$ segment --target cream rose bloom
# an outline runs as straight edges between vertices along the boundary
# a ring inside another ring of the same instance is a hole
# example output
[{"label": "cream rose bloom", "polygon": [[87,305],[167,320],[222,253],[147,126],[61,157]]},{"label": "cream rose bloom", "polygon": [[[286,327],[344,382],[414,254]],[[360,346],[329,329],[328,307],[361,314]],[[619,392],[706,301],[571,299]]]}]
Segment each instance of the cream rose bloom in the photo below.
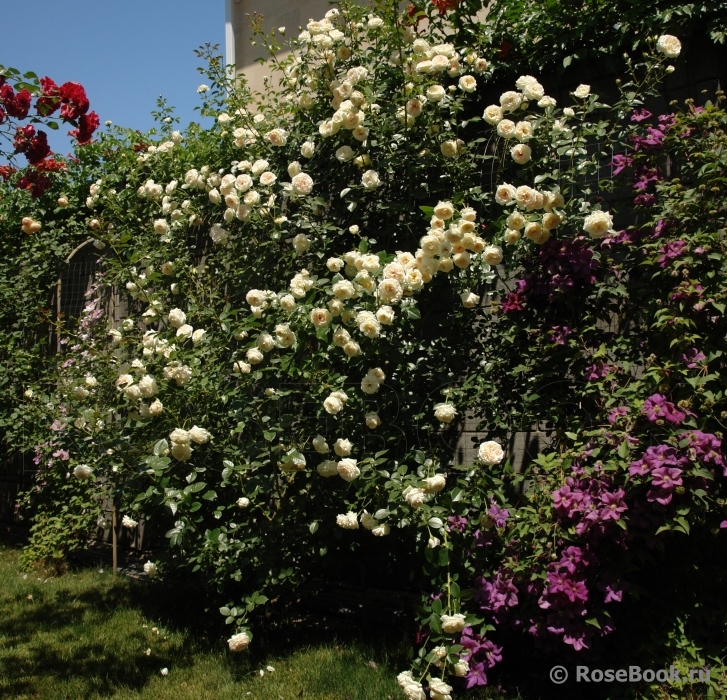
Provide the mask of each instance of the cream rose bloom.
[{"label": "cream rose bloom", "polygon": [[431,477],[424,479],[425,485],[423,490],[427,493],[435,493],[441,491],[446,485],[446,478],[443,474],[438,474]]},{"label": "cream rose bloom", "polygon": [[381,420],[376,412],[369,412],[365,414],[365,423],[368,428],[373,430],[377,428],[381,425]]},{"label": "cream rose bloom", "polygon": [[186,323],[186,314],[180,309],[176,308],[169,311],[168,318],[170,325],[178,329]]},{"label": "cream rose bloom", "polygon": [[312,444],[315,450],[320,454],[326,454],[330,449],[328,444],[323,436],[319,434],[312,440]]},{"label": "cream rose bloom", "polygon": [[350,455],[353,448],[353,444],[348,439],[338,438],[334,444],[334,450],[336,454],[340,457],[347,457]]},{"label": "cream rose bloom", "polygon": [[247,649],[250,643],[250,638],[246,633],[242,632],[232,636],[232,637],[227,640],[230,651],[234,652],[238,652]]},{"label": "cream rose bloom", "polygon": [[390,533],[390,526],[384,523],[382,523],[372,528],[371,531],[372,535],[379,537],[388,536]]},{"label": "cream rose bloom", "polygon": [[658,40],[656,47],[658,51],[668,58],[674,58],[678,57],[681,51],[681,43],[677,37],[670,35],[661,35]]},{"label": "cream rose bloom", "polygon": [[532,154],[531,148],[528,145],[520,143],[513,147],[510,152],[513,159],[517,164],[522,165],[527,164],[531,160]]},{"label": "cream rose bloom", "polygon": [[497,265],[501,263],[503,258],[502,249],[498,246],[493,245],[489,245],[484,248],[483,254],[483,258],[486,263],[490,265]]},{"label": "cream rose bloom", "polygon": [[574,95],[576,98],[583,99],[587,98],[590,94],[590,85],[580,84],[574,91]]},{"label": "cream rose bloom", "polygon": [[340,514],[336,516],[336,524],[343,529],[349,529],[354,530],[359,528],[359,524],[357,516],[355,512],[349,512],[345,514]]},{"label": "cream rose bloom", "polygon": [[453,405],[446,403],[439,403],[434,406],[434,412],[435,416],[440,422],[447,423],[451,422],[457,414],[457,410]]},{"label": "cream rose bloom", "polygon": [[337,462],[330,460],[326,460],[317,465],[317,471],[320,476],[327,478],[338,475],[338,471]]},{"label": "cream rose bloom", "polygon": [[497,187],[495,194],[495,199],[498,204],[505,206],[510,204],[515,199],[517,190],[514,186],[506,183],[503,183]]},{"label": "cream rose bloom", "polygon": [[503,118],[503,111],[501,107],[497,105],[489,105],[484,111],[483,117],[486,122],[492,125],[497,125]]},{"label": "cream rose bloom", "polygon": [[246,353],[246,358],[250,364],[255,365],[261,363],[264,359],[264,355],[259,349],[255,348],[249,348]]},{"label": "cream rose bloom", "polygon": [[334,415],[338,414],[343,408],[343,402],[337,397],[332,394],[325,399],[323,404],[325,409],[328,414]]},{"label": "cream rose bloom", "polygon": [[475,91],[477,87],[477,82],[475,78],[471,75],[465,75],[460,77],[458,84],[459,88],[464,92],[471,93]]},{"label": "cream rose bloom", "polygon": [[503,112],[510,112],[519,108],[522,103],[523,97],[521,93],[513,91],[507,91],[500,96],[500,104]]},{"label": "cream rose bloom", "polygon": [[513,229],[507,229],[503,235],[503,239],[506,244],[510,245],[514,245],[521,238],[521,234],[519,230]]},{"label": "cream rose bloom", "polygon": [[496,131],[499,136],[505,139],[513,139],[517,137],[516,130],[516,124],[511,120],[507,119],[503,119],[497,124]]},{"label": "cream rose bloom", "polygon": [[307,195],[311,193],[314,183],[310,175],[303,172],[301,172],[292,177],[292,187],[294,192],[299,195]]},{"label": "cream rose bloom", "polygon": [[434,103],[438,103],[445,97],[446,93],[445,89],[440,85],[433,85],[428,87],[426,92],[426,96],[428,100]]},{"label": "cream rose bloom", "polygon": [[310,313],[310,320],[316,329],[327,327],[332,322],[332,316],[329,310],[324,308],[313,308]]},{"label": "cream rose bloom", "polygon": [[453,634],[463,631],[465,624],[465,616],[460,613],[452,615],[447,615],[445,614],[441,615],[440,619],[443,631],[447,634]]},{"label": "cream rose bloom", "polygon": [[171,453],[174,458],[179,461],[186,461],[190,459],[192,454],[192,449],[188,443],[173,443],[171,447]]},{"label": "cream rose bloom", "polygon": [[88,479],[92,476],[93,472],[92,468],[85,464],[79,464],[74,468],[73,473],[76,478],[80,480],[84,480]]},{"label": "cream rose bloom", "polygon": [[357,465],[357,460],[350,458],[346,458],[340,460],[337,464],[337,471],[341,478],[348,482],[352,481],[359,477],[360,474],[360,470]]},{"label": "cream rose bloom", "polygon": [[368,170],[362,175],[361,182],[365,189],[371,190],[375,189],[379,186],[380,182],[379,176],[377,172],[373,170]]},{"label": "cream rose bloom", "polygon": [[194,425],[188,432],[190,440],[198,444],[203,444],[211,440],[212,436],[207,430]]},{"label": "cream rose bloom", "polygon": [[601,238],[613,230],[613,219],[610,213],[602,211],[595,211],[585,218],[583,226],[583,230],[595,239]]},{"label": "cream rose bloom", "polygon": [[480,296],[470,291],[466,291],[460,294],[460,295],[464,308],[473,308],[477,306],[480,301]]},{"label": "cream rose bloom", "polygon": [[417,487],[409,486],[402,492],[403,498],[408,505],[414,509],[420,508],[423,504],[429,500],[429,495],[422,489]]},{"label": "cream rose bloom", "polygon": [[505,456],[502,448],[496,441],[486,441],[481,444],[478,449],[478,457],[486,466],[493,466],[500,463]]}]

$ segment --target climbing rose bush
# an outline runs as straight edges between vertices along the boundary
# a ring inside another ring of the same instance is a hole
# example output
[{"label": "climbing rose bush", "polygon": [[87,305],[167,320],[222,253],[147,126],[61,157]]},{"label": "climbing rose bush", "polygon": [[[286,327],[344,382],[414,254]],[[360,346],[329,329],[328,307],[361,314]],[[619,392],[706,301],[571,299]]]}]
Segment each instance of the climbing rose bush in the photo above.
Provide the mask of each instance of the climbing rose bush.
[{"label": "climbing rose bush", "polygon": [[[682,155],[685,178],[697,177],[701,163],[681,150],[685,137],[704,138],[697,112],[654,119],[639,108],[678,52],[674,37],[659,41],[623,84],[619,102],[609,108],[584,84],[560,107],[535,76],[523,75],[490,106],[482,96],[497,69],[491,54],[474,49],[452,6],[431,14],[425,30],[414,20],[346,5],[307,25],[279,59],[279,34],[260,35],[272,54],[266,94],[254,95],[211,55],[201,113],[215,117],[215,126],[179,133],[163,118],[160,137],[130,141],[102,134],[100,147],[114,154],[106,174],[88,185],[88,222],[105,266],[58,372],[59,392],[46,404],[50,438],[36,449],[45,482],[33,498],[55,500],[51,482],[114,495],[129,529],[142,517],[164,529],[174,558],[152,563],[155,576],[176,567],[198,572],[228,596],[220,611],[237,630],[228,641],[231,651],[244,651],[252,641],[256,608],[345,552],[373,553],[383,570],[394,562],[418,562],[423,596],[414,668],[397,676],[407,698],[449,698],[455,687],[485,685],[515,635],[585,655],[618,629],[617,612],[646,547],[667,553],[674,537],[720,527],[724,469],[718,425],[723,259],[715,227],[725,217],[722,203],[706,212],[663,178],[661,155],[673,148]],[[525,471],[516,472],[508,441],[515,431],[544,422],[552,441]],[[465,415],[481,416],[475,463],[455,465],[452,442]],[[591,183],[606,157],[617,178],[631,172],[635,198],[605,200],[622,182]],[[128,302],[128,318],[108,324],[101,302],[111,292]],[[686,230],[674,211],[683,205],[691,213]]]}]

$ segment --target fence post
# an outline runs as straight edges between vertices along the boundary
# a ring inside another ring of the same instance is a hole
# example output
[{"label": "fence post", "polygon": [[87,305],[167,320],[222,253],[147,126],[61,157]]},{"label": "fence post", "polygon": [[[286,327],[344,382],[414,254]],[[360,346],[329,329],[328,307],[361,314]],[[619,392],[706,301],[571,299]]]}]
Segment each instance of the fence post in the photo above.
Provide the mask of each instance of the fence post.
[{"label": "fence post", "polygon": [[113,575],[116,576],[117,574],[117,544],[116,521],[116,509],[115,502],[112,506],[112,521],[111,525],[112,533],[112,556],[113,562],[112,567]]}]

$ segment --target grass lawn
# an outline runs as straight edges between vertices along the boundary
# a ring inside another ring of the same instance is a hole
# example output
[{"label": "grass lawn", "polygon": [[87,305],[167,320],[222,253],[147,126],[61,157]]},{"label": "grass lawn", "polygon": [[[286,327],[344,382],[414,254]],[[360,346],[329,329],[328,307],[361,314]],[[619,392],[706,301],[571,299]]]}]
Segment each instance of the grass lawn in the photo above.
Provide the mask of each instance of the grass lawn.
[{"label": "grass lawn", "polygon": [[[112,576],[110,570],[84,569],[72,571],[58,578],[42,579],[18,569],[19,550],[0,545],[0,698],[27,699],[89,700],[97,698],[167,700],[220,700],[229,698],[259,700],[398,700],[403,697],[394,676],[408,666],[406,654],[407,644],[403,631],[391,630],[377,638],[371,629],[341,634],[325,629],[278,627],[256,636],[249,650],[235,655],[228,651],[223,634],[231,632],[220,623],[216,611],[201,615],[200,597],[194,590]],[[497,697],[488,693],[472,697]]]}]

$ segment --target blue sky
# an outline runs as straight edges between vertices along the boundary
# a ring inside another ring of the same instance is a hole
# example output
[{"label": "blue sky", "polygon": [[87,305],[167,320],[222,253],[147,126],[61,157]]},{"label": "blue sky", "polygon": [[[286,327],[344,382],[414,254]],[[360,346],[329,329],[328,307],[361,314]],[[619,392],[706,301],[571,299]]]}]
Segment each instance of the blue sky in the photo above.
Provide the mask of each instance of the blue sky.
[{"label": "blue sky", "polygon": [[[199,118],[193,108],[200,103],[195,88],[204,81],[195,68],[201,64],[192,51],[204,43],[219,44],[224,55],[225,0],[15,0],[3,5],[3,36],[0,45],[0,64],[51,77],[59,84],[66,81],[80,82],[86,89],[92,108],[100,115],[102,129],[105,120],[144,131],[153,126],[152,112],[161,93],[176,109],[184,125]],[[54,150],[64,154],[69,150],[69,140],[63,135],[69,130],[62,127],[58,132],[50,132],[49,139]]]}]

